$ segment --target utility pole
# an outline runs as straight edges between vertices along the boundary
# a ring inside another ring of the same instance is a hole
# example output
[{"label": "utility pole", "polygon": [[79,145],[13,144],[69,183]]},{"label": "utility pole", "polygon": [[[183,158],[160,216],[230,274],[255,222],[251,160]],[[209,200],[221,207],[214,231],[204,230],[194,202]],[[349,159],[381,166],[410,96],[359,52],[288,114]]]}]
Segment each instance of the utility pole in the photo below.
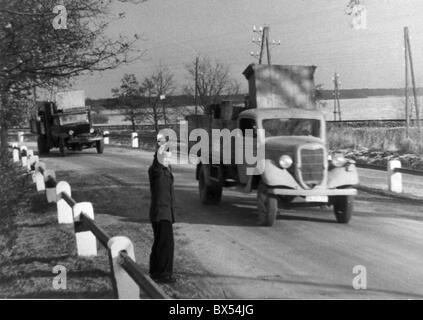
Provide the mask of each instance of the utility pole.
[{"label": "utility pole", "polygon": [[409,98],[408,77],[408,53],[407,36],[408,30],[406,26],[404,29],[404,43],[405,63],[405,108],[406,128],[406,137],[408,140],[409,136],[409,131],[410,119],[408,103],[409,102]]},{"label": "utility pole", "polygon": [[197,55],[195,63],[195,115],[199,114],[198,113],[198,89],[198,72],[199,58]]},{"label": "utility pole", "polygon": [[405,27],[406,40],[408,53],[408,57],[410,66],[410,71],[413,89],[414,103],[415,104],[416,118],[417,123],[419,140],[420,144],[420,148],[422,145],[421,126],[420,119],[420,115],[417,96],[415,78],[411,48],[409,34],[408,27]]},{"label": "utility pole", "polygon": [[271,45],[279,45],[281,44],[280,39],[277,43],[274,39],[271,43],[269,37],[270,31],[270,27],[268,26],[261,27],[257,30],[255,26],[253,26],[253,32],[258,33],[261,37],[261,39],[252,39],[252,42],[258,44],[260,47],[260,52],[255,53],[250,51],[250,55],[255,57],[259,59],[259,64],[262,64],[264,53],[265,49],[266,51],[267,61],[268,65],[271,65]]},{"label": "utility pole", "polygon": [[340,105],[339,94],[339,83],[340,85],[339,78],[339,74],[335,72],[334,75],[333,82],[334,80],[334,112],[333,110],[334,116],[334,121],[337,121],[337,113],[339,121],[342,121]]}]

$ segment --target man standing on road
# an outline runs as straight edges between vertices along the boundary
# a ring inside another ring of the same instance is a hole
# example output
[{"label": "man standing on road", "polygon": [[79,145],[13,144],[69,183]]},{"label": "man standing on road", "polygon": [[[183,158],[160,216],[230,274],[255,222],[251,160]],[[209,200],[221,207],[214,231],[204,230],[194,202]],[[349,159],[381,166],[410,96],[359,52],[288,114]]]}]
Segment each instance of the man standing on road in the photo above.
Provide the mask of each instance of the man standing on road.
[{"label": "man standing on road", "polygon": [[150,257],[150,275],[156,282],[170,283],[174,282],[173,273],[174,242],[172,225],[175,221],[174,216],[174,200],[173,175],[169,164],[170,160],[170,152],[166,152],[166,143],[160,135],[157,137],[158,147],[153,162],[148,171],[150,184],[151,198],[150,215],[154,236],[154,240]]}]

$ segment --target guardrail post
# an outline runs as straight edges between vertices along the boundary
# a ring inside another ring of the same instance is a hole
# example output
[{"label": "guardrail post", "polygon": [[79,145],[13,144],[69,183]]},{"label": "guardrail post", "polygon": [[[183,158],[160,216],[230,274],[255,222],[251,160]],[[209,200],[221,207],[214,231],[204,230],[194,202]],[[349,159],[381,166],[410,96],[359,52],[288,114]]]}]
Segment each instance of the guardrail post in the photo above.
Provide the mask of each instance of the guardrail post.
[{"label": "guardrail post", "polygon": [[12,153],[13,157],[13,162],[19,162],[20,156],[19,158],[20,153],[18,144],[17,143],[13,143],[12,147],[13,149]]},{"label": "guardrail post", "polygon": [[388,161],[387,169],[388,175],[388,185],[389,191],[390,191],[398,193],[402,193],[403,191],[402,178],[402,174],[399,172],[395,172],[396,167],[397,168],[401,168],[401,162],[398,160],[392,160]]},{"label": "guardrail post", "polygon": [[72,209],[67,203],[64,199],[62,199],[61,193],[64,192],[71,196],[71,189],[70,185],[66,182],[64,181],[60,181],[56,186],[56,198],[58,217],[58,223],[61,224],[70,224],[74,222]]},{"label": "guardrail post", "polygon": [[110,239],[108,243],[108,247],[110,251],[112,262],[114,277],[116,284],[117,294],[119,299],[140,299],[140,290],[137,284],[128,274],[122,267],[120,263],[120,252],[125,250],[129,257],[135,261],[134,247],[132,243],[129,238],[122,236],[117,236]]},{"label": "guardrail post", "polygon": [[74,204],[76,205],[73,208],[73,213],[75,233],[77,249],[78,256],[97,256],[97,242],[96,238],[92,232],[80,221],[80,215],[84,214],[91,219],[94,220],[94,213],[92,204],[89,202],[82,202]]},{"label": "guardrail post", "polygon": [[45,189],[45,184],[44,177],[41,173],[42,172],[35,172],[33,176],[33,181],[35,182],[37,191],[44,191]]},{"label": "guardrail post", "polygon": [[36,163],[35,166],[35,170],[41,173],[42,175],[43,173],[46,169],[46,164],[44,162],[40,161]]},{"label": "guardrail post", "polygon": [[138,134],[137,132],[133,132],[131,135],[132,139],[132,148],[139,148]]},{"label": "guardrail post", "polygon": [[[29,169],[29,171],[34,171],[36,170],[35,166],[38,161],[39,161],[39,157],[37,156],[33,156],[29,159],[28,163]],[[35,182],[34,178],[33,177],[33,182]]]},{"label": "guardrail post", "polygon": [[18,139],[19,143],[23,143],[24,141],[24,132],[20,132],[22,131],[18,132]]},{"label": "guardrail post", "polygon": [[45,170],[44,172],[44,176],[46,191],[47,202],[49,203],[56,202],[57,195],[56,190],[56,178],[55,171],[51,170]]},{"label": "guardrail post", "polygon": [[21,161],[22,167],[26,167],[27,165],[27,147],[25,146],[21,146],[20,149]]},{"label": "guardrail post", "polygon": [[103,132],[104,144],[107,145],[109,144],[109,138],[110,132],[106,130],[106,131]]},{"label": "guardrail post", "polygon": [[27,150],[27,170],[28,172],[31,171],[31,165],[33,156],[34,158],[34,154],[33,150],[29,149],[31,150]]}]

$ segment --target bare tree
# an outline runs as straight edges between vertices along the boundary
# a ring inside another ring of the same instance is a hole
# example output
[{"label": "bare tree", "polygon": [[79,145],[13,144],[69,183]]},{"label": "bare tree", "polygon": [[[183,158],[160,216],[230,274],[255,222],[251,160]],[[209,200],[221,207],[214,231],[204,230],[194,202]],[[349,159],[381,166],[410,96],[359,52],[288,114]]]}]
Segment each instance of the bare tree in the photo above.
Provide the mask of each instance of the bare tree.
[{"label": "bare tree", "polygon": [[136,123],[140,123],[142,116],[147,116],[147,110],[142,104],[140,87],[139,83],[134,74],[125,74],[121,81],[120,87],[112,89],[113,98],[114,97],[118,99],[119,103],[124,109],[125,121],[131,121],[132,127],[132,131],[135,132],[136,130]]},{"label": "bare tree", "polygon": [[[141,86],[141,90],[145,98],[147,99],[147,103],[152,112],[152,116],[154,126],[157,133],[159,132],[159,120],[164,119],[165,123],[167,122],[166,109],[166,104],[162,100],[165,96],[170,95],[175,91],[175,85],[174,76],[167,67],[162,66],[158,66],[157,68],[150,77],[145,78]],[[163,112],[160,115],[160,106]]]},{"label": "bare tree", "polygon": [[134,49],[134,44],[139,38],[136,34],[133,39],[123,38],[111,39],[105,35],[106,28],[113,19],[110,14],[108,8],[110,1],[96,0],[83,0],[63,1],[64,5],[58,12],[56,0],[22,0],[18,1],[0,0],[0,112],[1,148],[5,149],[7,145],[8,114],[10,110],[11,101],[15,100],[17,95],[30,94],[29,90],[35,86],[40,87],[48,86],[51,81],[65,81],[81,73],[99,71],[115,68],[123,63],[127,63],[138,59],[143,53]]},{"label": "bare tree", "polygon": [[[186,65],[186,69],[189,75],[190,84],[186,86],[184,91],[188,94],[193,96],[195,93],[195,82],[196,84],[200,107],[204,107],[212,103],[218,102],[220,95],[230,95],[239,93],[240,86],[238,82],[231,78],[229,66],[217,61],[213,61],[208,57],[199,57],[197,72],[196,72],[196,64],[195,59],[193,62]],[[197,82],[196,79],[196,73],[197,73]]]}]

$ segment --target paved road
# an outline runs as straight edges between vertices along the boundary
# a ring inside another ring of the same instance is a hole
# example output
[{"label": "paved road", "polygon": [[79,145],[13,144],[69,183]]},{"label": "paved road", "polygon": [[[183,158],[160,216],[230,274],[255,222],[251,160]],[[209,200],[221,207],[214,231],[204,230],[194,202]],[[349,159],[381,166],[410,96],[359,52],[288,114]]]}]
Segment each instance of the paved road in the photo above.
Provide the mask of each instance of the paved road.
[{"label": "paved road", "polygon": [[[177,221],[175,225],[178,251],[175,267],[179,273],[202,282],[197,287],[199,294],[195,297],[266,298],[382,298],[423,298],[423,208],[415,204],[393,199],[362,193],[357,196],[355,204],[355,214],[349,225],[337,224],[331,210],[327,208],[298,209],[281,211],[276,224],[270,228],[257,226],[255,196],[242,194],[233,190],[225,190],[222,203],[218,206],[202,206],[199,201],[193,165],[175,165]],[[109,147],[102,156],[88,150],[81,153],[72,153],[65,158],[53,155],[45,159],[48,167],[57,171],[58,178],[70,181],[77,201],[91,200],[94,204],[99,221],[112,225],[124,222],[135,224],[135,229],[147,226],[149,198],[147,170],[152,160],[152,153],[148,152]],[[365,266],[367,274],[367,290],[353,290],[353,268],[358,265]],[[152,240],[132,233],[136,249],[143,248],[147,252]],[[146,259],[149,253],[137,251],[137,260]],[[125,233],[125,226],[118,231]]]},{"label": "paved road", "polygon": [[[388,177],[386,171],[382,171],[374,170],[360,168],[358,169],[360,176],[360,183],[365,186],[371,187],[384,190],[387,190],[388,182]],[[423,199],[423,177],[419,176],[406,174],[402,174],[403,192],[416,197]]]}]

